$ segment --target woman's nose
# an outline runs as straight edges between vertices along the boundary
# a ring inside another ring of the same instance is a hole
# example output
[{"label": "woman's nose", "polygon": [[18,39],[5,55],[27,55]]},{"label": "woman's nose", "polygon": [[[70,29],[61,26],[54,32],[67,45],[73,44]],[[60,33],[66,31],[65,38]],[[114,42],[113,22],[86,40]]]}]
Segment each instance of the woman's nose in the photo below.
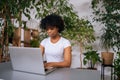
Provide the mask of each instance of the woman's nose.
[{"label": "woman's nose", "polygon": [[47,29],[47,33],[50,33],[51,31],[51,29]]}]

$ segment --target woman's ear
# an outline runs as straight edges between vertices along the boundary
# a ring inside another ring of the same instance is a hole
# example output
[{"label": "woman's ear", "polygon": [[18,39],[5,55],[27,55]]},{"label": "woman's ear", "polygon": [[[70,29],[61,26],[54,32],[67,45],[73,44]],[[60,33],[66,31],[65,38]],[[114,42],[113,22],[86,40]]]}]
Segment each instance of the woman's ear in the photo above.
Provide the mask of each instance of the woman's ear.
[{"label": "woman's ear", "polygon": [[60,33],[60,30],[57,26],[56,28],[59,33]]}]

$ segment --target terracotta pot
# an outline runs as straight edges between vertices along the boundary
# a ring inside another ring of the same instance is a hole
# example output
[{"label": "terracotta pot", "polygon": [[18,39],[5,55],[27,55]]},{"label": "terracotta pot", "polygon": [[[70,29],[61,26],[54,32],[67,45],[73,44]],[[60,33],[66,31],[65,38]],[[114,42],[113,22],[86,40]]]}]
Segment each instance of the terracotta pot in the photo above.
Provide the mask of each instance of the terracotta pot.
[{"label": "terracotta pot", "polygon": [[24,47],[30,47],[30,45],[31,33],[30,29],[26,29],[25,31],[24,29]]},{"label": "terracotta pot", "polygon": [[103,61],[103,64],[108,65],[112,65],[113,63],[114,53],[110,52],[101,52],[101,56]]},{"label": "terracotta pot", "polygon": [[20,46],[21,44],[21,27],[17,28],[16,28],[14,32],[13,40],[12,43],[13,41],[13,46]]},{"label": "terracotta pot", "polygon": [[31,34],[31,35],[33,38],[37,38],[39,35],[39,34],[38,30],[33,30]]},{"label": "terracotta pot", "polygon": [[115,80],[120,80],[120,75],[116,75],[115,78]]},{"label": "terracotta pot", "polygon": [[2,49],[0,47],[0,64],[2,61]]},{"label": "terracotta pot", "polygon": [[116,80],[120,80],[120,75],[119,77],[118,75],[119,78]]}]

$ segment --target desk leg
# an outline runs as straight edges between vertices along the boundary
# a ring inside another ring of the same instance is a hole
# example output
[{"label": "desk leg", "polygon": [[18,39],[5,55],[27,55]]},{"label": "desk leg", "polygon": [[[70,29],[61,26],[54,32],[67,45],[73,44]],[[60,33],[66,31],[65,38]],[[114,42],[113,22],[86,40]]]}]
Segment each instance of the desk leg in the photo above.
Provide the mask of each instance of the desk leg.
[{"label": "desk leg", "polygon": [[114,70],[113,66],[112,68],[111,66],[111,80],[115,80],[115,78],[113,74]]},{"label": "desk leg", "polygon": [[104,65],[103,67],[103,80],[104,80]]},{"label": "desk leg", "polygon": [[101,80],[102,80],[102,64],[101,66]]},{"label": "desk leg", "polygon": [[101,80],[103,80],[103,66],[101,64]]},{"label": "desk leg", "polygon": [[104,80],[104,67],[105,66],[101,65],[101,80]]}]

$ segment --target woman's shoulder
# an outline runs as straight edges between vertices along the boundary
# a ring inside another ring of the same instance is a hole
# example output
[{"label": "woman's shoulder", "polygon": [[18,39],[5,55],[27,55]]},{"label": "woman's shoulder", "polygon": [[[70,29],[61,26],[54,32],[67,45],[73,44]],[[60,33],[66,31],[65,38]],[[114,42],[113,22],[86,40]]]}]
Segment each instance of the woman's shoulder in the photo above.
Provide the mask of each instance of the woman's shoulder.
[{"label": "woman's shoulder", "polygon": [[44,39],[40,42],[44,44],[49,41],[49,37]]},{"label": "woman's shoulder", "polygon": [[69,40],[63,37],[61,37],[61,40],[67,42],[65,41],[70,42]]},{"label": "woman's shoulder", "polygon": [[67,39],[63,37],[61,37],[61,39],[64,45],[71,45],[70,41]]},{"label": "woman's shoulder", "polygon": [[46,38],[45,38],[41,41],[47,41],[51,38],[48,37]]}]

